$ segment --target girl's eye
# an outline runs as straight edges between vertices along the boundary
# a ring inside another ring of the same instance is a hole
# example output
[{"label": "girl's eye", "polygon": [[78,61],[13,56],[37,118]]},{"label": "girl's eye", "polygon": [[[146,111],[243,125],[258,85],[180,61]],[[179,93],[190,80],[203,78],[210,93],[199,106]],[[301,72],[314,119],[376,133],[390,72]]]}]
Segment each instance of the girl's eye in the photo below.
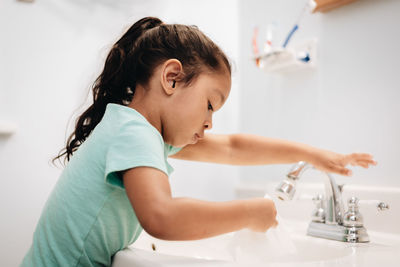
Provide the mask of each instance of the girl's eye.
[{"label": "girl's eye", "polygon": [[213,111],[213,107],[210,102],[209,100],[208,102],[208,109]]}]

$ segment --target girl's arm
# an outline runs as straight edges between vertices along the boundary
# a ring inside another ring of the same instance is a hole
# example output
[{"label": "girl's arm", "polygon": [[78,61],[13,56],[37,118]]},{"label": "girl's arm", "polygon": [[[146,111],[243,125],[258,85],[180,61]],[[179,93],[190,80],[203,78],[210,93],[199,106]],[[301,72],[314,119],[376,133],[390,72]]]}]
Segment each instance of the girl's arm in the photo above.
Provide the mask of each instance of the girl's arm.
[{"label": "girl's arm", "polygon": [[126,192],[129,199],[139,221],[145,231],[156,238],[168,240],[189,240],[200,239],[238,230],[244,228],[249,228],[255,231],[266,231],[268,228],[276,225],[276,210],[274,204],[271,200],[260,198],[222,202],[211,202],[198,200],[187,198],[172,198],[167,175],[159,170],[149,167],[137,167],[123,172],[123,180]]},{"label": "girl's arm", "polygon": [[306,161],[312,164],[317,168],[324,171],[338,173],[344,175],[351,175],[351,171],[345,167],[348,164],[361,166],[368,169],[369,164],[376,164],[371,155],[364,153],[354,153],[346,155],[316,148],[305,144],[278,139],[269,138],[260,136],[245,134],[220,135],[210,134],[205,134],[204,139],[193,145],[188,145],[171,157],[173,158],[236,165],[250,165],[281,164],[292,163],[300,161]]}]

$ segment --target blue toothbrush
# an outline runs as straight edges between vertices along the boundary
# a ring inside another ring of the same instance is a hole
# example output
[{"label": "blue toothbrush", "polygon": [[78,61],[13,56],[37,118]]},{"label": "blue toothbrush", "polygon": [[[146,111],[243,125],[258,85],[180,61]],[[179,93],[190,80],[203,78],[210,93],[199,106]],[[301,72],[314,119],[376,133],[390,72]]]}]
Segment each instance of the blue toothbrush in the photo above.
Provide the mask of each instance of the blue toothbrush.
[{"label": "blue toothbrush", "polygon": [[315,8],[316,4],[314,0],[309,0],[311,1],[308,1],[302,10],[294,26],[286,38],[284,43],[283,44],[283,48],[285,48],[290,40],[293,34],[298,30],[299,26],[298,26],[300,21],[304,15],[306,10],[307,10],[310,6],[311,10]]}]

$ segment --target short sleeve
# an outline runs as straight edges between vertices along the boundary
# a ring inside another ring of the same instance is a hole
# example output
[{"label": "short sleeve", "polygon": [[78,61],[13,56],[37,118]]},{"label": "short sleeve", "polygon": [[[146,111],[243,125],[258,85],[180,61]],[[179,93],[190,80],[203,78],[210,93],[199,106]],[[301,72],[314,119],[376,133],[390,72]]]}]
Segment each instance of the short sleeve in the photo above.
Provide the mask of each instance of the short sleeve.
[{"label": "short sleeve", "polygon": [[143,166],[156,168],[162,171],[168,175],[167,167],[164,156],[164,143],[160,135],[156,131],[145,124],[129,123],[123,126],[122,126],[118,133],[111,142],[106,154],[105,171],[105,179],[106,183],[122,188],[124,188],[123,181],[117,172],[133,168]]}]

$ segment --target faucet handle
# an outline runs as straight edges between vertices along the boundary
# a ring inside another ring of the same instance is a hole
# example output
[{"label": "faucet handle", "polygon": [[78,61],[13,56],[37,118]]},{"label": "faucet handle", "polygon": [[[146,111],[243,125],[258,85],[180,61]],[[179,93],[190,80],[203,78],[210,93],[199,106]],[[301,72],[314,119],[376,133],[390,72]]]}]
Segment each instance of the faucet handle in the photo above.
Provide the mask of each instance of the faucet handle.
[{"label": "faucet handle", "polygon": [[377,205],[377,209],[380,211],[384,211],[389,209],[389,205],[387,203],[383,202],[379,202]]},{"label": "faucet handle", "polygon": [[378,211],[384,211],[389,209],[389,204],[380,200],[361,200],[360,199],[359,204],[366,205],[371,205],[376,207]]},{"label": "faucet handle", "polygon": [[344,215],[343,220],[343,224],[344,226],[355,227],[362,227],[363,225],[363,218],[360,212],[359,213],[359,208],[358,204],[359,202],[358,198],[357,198],[353,196],[348,201],[348,210]]},{"label": "faucet handle", "polygon": [[315,210],[312,213],[312,221],[322,223],[326,222],[325,221],[325,211],[323,206],[323,202],[324,198],[323,195],[319,194],[312,198],[312,199],[314,203],[316,206]]}]

